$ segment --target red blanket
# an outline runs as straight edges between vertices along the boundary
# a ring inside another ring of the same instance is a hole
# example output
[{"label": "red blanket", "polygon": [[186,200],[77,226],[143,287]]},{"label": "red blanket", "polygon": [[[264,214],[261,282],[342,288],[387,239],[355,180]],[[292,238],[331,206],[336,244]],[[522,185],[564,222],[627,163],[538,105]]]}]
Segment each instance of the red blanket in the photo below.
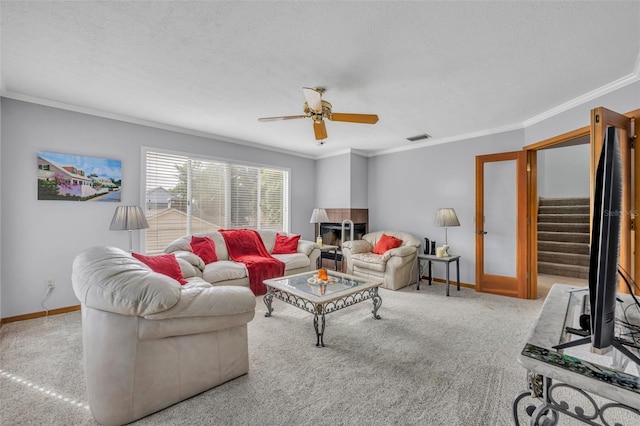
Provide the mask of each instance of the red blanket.
[{"label": "red blanket", "polygon": [[263,281],[267,279],[283,276],[285,267],[284,263],[270,255],[257,231],[248,229],[233,229],[229,230],[218,230],[224,237],[230,258],[234,261],[244,263],[247,269],[251,289],[255,295],[261,295],[267,293],[267,288]]}]

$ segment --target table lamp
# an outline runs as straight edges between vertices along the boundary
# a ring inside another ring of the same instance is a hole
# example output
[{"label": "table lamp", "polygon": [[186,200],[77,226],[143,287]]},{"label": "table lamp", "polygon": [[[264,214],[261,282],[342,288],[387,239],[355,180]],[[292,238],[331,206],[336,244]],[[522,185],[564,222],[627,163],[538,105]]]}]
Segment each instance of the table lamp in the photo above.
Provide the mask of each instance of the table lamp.
[{"label": "table lamp", "polygon": [[435,223],[436,226],[445,228],[445,242],[443,246],[444,256],[449,256],[448,249],[449,247],[447,241],[447,227],[460,226],[460,224],[454,209],[452,208],[442,208],[437,210],[436,214]]},{"label": "table lamp", "polygon": [[129,252],[132,252],[132,236],[133,230],[136,230],[149,228],[149,226],[143,211],[139,206],[120,206],[116,208],[109,230],[125,230],[129,231]]},{"label": "table lamp", "polygon": [[[324,208],[314,208],[311,216],[310,223],[324,223],[329,222],[329,218],[327,213]],[[320,235],[320,231],[318,231],[317,242],[318,245],[322,246],[322,236]]]}]

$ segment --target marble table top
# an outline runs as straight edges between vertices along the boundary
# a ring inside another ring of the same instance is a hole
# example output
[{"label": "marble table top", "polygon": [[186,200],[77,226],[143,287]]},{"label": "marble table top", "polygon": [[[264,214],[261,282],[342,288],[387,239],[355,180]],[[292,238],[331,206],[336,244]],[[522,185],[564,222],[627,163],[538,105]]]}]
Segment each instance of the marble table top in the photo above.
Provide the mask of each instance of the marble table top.
[{"label": "marble table top", "polygon": [[[518,362],[530,371],[536,373],[635,408],[640,410],[640,379],[638,370],[640,366],[631,363],[623,370],[611,366],[613,358],[612,353],[617,350],[613,349],[609,355],[598,355],[590,353],[588,345],[581,347],[585,356],[580,355],[580,350],[567,349],[561,350],[552,349],[566,337],[565,326],[571,313],[567,310],[572,292],[586,292],[586,288],[554,283],[545,301],[538,317],[530,332],[523,350],[517,357]],[[631,299],[625,295],[618,295],[626,303],[631,303]]]}]

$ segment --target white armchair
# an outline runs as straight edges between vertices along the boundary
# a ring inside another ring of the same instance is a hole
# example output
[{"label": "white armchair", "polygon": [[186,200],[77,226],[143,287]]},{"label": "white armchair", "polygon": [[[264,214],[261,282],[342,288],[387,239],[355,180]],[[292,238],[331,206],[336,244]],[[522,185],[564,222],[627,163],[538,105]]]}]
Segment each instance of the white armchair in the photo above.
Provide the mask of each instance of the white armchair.
[{"label": "white armchair", "polygon": [[[366,278],[371,278],[383,280],[383,287],[392,290],[398,290],[417,281],[416,260],[418,251],[421,246],[421,241],[409,233],[393,231],[379,231],[364,235],[361,240],[347,241],[343,243],[342,251],[347,265],[347,273]],[[403,240],[400,246],[387,251],[383,254],[376,254],[371,252],[383,234]]]},{"label": "white armchair", "polygon": [[178,260],[188,283],[182,286],[172,278],[155,272],[126,252],[112,247],[94,247],[79,253],[73,264],[72,282],[74,291],[82,305],[83,363],[90,409],[95,419],[101,424],[112,425],[128,423],[244,374],[249,370],[247,323],[253,319],[255,312],[255,296],[248,288],[235,286],[214,287],[200,278],[189,275],[186,262]]}]

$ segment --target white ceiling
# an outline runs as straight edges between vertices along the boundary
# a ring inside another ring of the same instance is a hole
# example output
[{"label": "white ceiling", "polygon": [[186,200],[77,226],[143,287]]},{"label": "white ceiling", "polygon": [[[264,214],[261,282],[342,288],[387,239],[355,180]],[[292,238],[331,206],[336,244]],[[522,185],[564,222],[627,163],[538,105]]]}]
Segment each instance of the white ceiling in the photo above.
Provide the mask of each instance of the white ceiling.
[{"label": "white ceiling", "polygon": [[[288,2],[28,2],[1,1],[1,89],[3,96],[61,106],[112,117],[124,116],[135,122],[150,122],[198,133],[318,158],[351,149],[369,155],[447,141],[503,129],[518,128],[591,93],[597,94],[640,79],[640,1],[572,2]],[[257,117],[302,114],[304,86],[327,88],[324,99],[332,103],[334,112],[377,113],[381,120],[375,125],[328,122],[326,144],[317,146],[310,119],[258,123]],[[425,132],[434,137],[426,142],[409,142],[405,138]]]}]

